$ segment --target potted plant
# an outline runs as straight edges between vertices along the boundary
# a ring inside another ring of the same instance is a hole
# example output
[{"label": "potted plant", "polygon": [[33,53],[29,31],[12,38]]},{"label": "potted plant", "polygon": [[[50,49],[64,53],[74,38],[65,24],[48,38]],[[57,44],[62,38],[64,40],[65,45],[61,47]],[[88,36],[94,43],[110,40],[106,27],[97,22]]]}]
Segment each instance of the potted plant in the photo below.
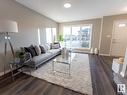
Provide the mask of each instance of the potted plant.
[{"label": "potted plant", "polygon": [[63,35],[58,35],[58,41],[59,41],[61,46],[63,46],[63,44],[64,40]]},{"label": "potted plant", "polygon": [[24,61],[25,53],[24,49],[22,47],[21,49],[16,51],[15,58],[16,56],[15,60],[22,62]]}]

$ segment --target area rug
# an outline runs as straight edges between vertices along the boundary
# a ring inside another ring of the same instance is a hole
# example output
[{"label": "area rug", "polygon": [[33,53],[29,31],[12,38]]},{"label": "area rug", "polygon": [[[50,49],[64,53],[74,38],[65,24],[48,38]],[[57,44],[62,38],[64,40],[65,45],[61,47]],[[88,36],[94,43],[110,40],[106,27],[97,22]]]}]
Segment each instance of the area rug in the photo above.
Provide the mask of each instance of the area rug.
[{"label": "area rug", "polygon": [[92,88],[91,75],[90,70],[89,59],[87,54],[82,54],[76,53],[78,54],[73,54],[73,59],[71,63],[70,76],[68,73],[68,66],[65,64],[55,64],[55,66],[54,66],[57,71],[66,72],[66,75],[65,73],[55,72],[52,71],[52,60],[49,62],[43,65],[39,68],[37,70],[33,70],[31,73],[32,76],[45,80],[51,83],[59,85],[72,90],[82,93],[86,95],[92,95]]}]

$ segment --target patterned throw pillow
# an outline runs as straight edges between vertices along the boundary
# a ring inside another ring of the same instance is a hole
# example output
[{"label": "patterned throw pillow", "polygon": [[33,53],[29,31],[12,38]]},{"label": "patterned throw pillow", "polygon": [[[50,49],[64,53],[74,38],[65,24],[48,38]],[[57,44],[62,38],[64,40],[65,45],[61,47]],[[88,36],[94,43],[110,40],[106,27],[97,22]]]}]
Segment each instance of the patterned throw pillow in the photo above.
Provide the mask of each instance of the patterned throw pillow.
[{"label": "patterned throw pillow", "polygon": [[58,43],[52,43],[51,46],[52,49],[59,49],[60,47],[60,43],[56,42]]},{"label": "patterned throw pillow", "polygon": [[24,47],[25,51],[25,52],[29,52],[30,53],[32,57],[37,56],[37,54],[34,47],[33,46],[32,44],[30,47]]},{"label": "patterned throw pillow", "polygon": [[39,46],[35,45],[34,47],[37,54],[38,55],[42,54],[41,53],[41,50]]},{"label": "patterned throw pillow", "polygon": [[46,51],[44,47],[45,46],[41,46],[40,44],[39,48],[40,46],[41,53],[46,53]]}]

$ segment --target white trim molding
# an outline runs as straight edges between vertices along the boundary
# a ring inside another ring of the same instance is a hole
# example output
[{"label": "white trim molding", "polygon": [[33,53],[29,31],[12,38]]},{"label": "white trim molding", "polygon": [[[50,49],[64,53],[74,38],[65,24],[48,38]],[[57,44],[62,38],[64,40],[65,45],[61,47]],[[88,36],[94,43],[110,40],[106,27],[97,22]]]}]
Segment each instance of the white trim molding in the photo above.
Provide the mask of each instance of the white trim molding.
[{"label": "white trim molding", "polygon": [[110,54],[100,54],[98,55],[106,56],[110,56]]},{"label": "white trim molding", "polygon": [[[4,74],[4,72],[0,72],[0,76],[3,76]],[[5,74],[9,73],[11,71],[9,70],[4,71],[7,72]]]},{"label": "white trim molding", "polygon": [[99,51],[101,47],[102,36],[103,28],[103,16],[101,19],[101,26],[100,30],[99,43]]}]

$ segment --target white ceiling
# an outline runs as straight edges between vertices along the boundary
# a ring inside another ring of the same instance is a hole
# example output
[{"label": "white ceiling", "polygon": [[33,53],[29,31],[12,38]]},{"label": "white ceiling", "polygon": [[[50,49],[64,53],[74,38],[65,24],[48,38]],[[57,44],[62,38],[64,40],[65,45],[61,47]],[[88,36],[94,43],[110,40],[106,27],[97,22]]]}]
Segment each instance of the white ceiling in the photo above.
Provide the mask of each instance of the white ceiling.
[{"label": "white ceiling", "polygon": [[83,20],[88,19],[97,18],[108,15],[112,15],[116,14],[127,13],[127,0],[68,0],[69,1],[71,2],[72,6],[71,8],[67,9],[64,8],[63,5],[67,0],[20,0],[15,0],[18,2],[29,8],[34,10],[54,20],[58,22],[66,22],[70,21]]}]

